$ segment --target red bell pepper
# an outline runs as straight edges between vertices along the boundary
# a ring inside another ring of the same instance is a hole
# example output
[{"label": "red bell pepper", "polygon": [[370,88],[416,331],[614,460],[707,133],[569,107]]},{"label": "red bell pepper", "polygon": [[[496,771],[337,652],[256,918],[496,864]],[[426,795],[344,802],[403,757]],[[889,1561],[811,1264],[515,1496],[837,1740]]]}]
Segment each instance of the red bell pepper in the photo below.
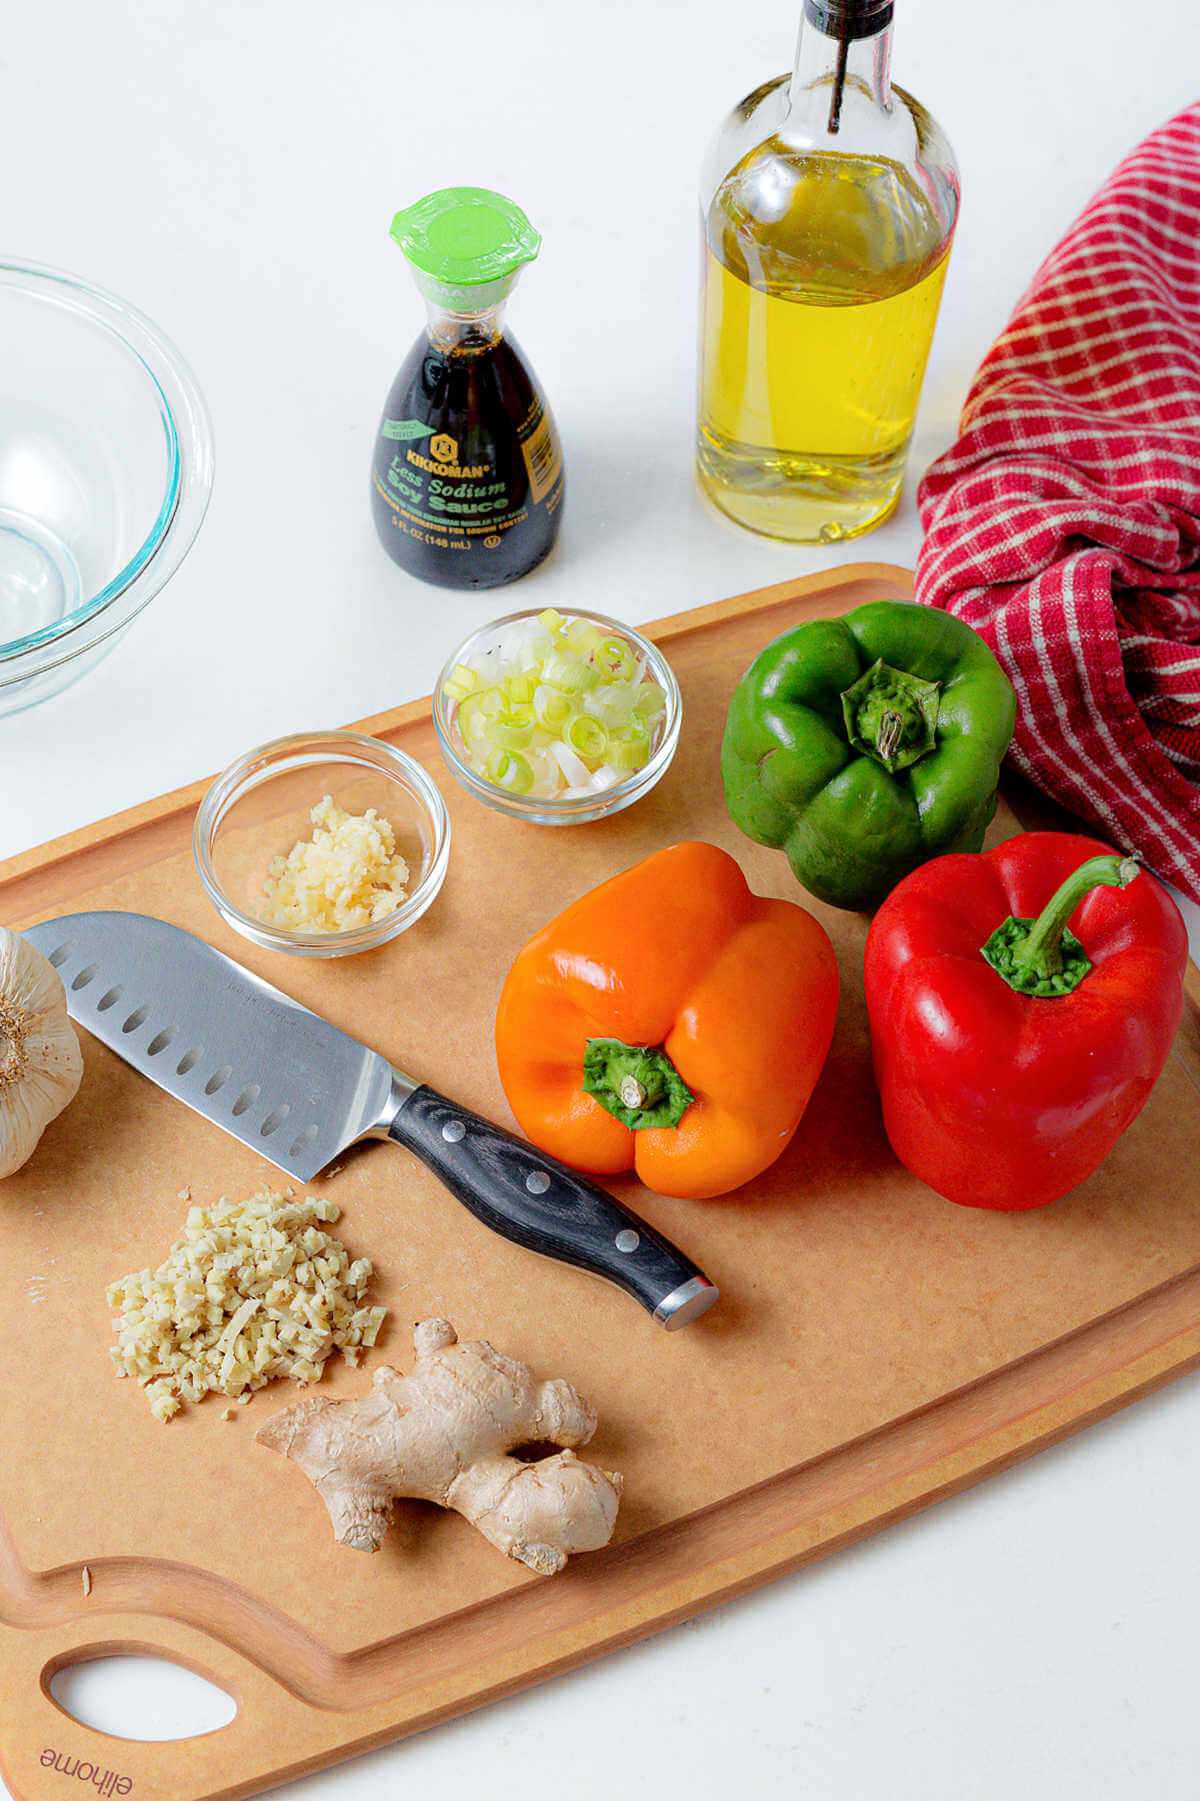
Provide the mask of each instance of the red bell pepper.
[{"label": "red bell pepper", "polygon": [[874,917],[866,944],[865,983],[874,1063],[888,1139],[903,1164],[938,1193],[959,1204],[1008,1210],[1040,1206],[1066,1193],[1094,1172],[1141,1109],[1163,1067],[1180,1022],[1188,942],[1179,909],[1156,880],[1090,837],[1029,832],[980,855],[951,854],[919,867],[895,888]]}]

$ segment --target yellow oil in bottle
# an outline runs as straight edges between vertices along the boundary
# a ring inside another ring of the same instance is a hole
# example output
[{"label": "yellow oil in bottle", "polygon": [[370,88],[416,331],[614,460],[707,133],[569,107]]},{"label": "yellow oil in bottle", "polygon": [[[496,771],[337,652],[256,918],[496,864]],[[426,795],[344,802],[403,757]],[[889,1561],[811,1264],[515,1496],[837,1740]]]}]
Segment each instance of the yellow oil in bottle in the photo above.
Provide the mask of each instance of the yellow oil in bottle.
[{"label": "yellow oil in bottle", "polygon": [[758,146],[720,183],[705,221],[701,320],[698,466],[703,487],[718,507],[747,528],[791,542],[832,542],[864,532],[887,516],[897,502],[946,270],[950,238],[914,177],[897,162],[857,155],[795,151],[776,138]]}]

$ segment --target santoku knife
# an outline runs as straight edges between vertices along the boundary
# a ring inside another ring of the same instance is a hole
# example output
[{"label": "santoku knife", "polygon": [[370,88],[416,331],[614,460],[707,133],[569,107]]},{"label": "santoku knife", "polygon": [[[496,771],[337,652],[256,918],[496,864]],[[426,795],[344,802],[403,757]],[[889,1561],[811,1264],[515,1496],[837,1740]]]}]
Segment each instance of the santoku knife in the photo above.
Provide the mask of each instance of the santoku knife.
[{"label": "santoku knife", "polygon": [[193,935],[147,915],[97,911],[38,924],[23,934],[59,969],[72,1018],[154,1082],[304,1184],[360,1140],[386,1137],[412,1151],[485,1226],[529,1249],[606,1278],[631,1295],[669,1331],[695,1320],[719,1298],[719,1291],[687,1257],[601,1188],[516,1137],[414,1080],[373,1052]]}]

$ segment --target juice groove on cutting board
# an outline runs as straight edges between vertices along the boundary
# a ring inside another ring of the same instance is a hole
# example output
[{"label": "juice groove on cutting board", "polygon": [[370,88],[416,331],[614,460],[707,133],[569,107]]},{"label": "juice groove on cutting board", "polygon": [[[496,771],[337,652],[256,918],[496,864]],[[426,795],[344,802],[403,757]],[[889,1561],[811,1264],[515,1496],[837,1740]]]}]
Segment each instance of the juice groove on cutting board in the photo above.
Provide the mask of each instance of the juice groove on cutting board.
[{"label": "juice groove on cutting board", "polygon": [[[268,1390],[227,1424],[216,1401],[160,1427],[135,1388],[110,1376],[106,1282],[165,1254],[187,1204],[283,1181],[264,1161],[159,1092],[89,1038],[83,1089],[26,1170],[1,1189],[0,1347],[6,1392],[0,1422],[0,1765],[21,1801],[62,1791],[64,1776],[42,1751],[111,1767],[143,1793],[195,1801],[252,1790],[421,1727],[644,1634],[878,1527],[1082,1425],[1200,1360],[1200,1218],[1158,1169],[1196,1166],[1200,1148],[1195,971],[1182,1039],[1143,1117],[1085,1188],[1041,1214],[1005,1216],[951,1208],[898,1169],[883,1138],[871,1079],[860,975],[864,920],[813,906],[838,944],[844,995],[830,1061],[792,1148],[750,1191],[715,1203],[671,1203],[624,1180],[613,1188],[696,1257],[725,1291],[718,1309],[669,1338],[616,1292],[490,1236],[400,1150],[372,1145],[311,1186],[345,1208],[339,1231],[352,1254],[374,1257],[391,1322],[376,1359],[410,1366],[412,1322],[439,1312],[547,1373],[566,1374],[597,1407],[603,1424],[589,1455],[627,1477],[615,1544],[545,1582],[504,1561],[458,1519],[406,1504],[376,1559],[337,1548],[320,1502],[296,1470],[252,1443],[253,1428],[293,1395]],[[523,826],[477,806],[442,771],[425,702],[365,723],[420,757],[443,784],[456,835],[449,877],[435,909],[395,944],[341,964],[276,960],[227,932],[202,896],[189,853],[197,786],[0,868],[0,917],[6,924],[106,905],[154,913],[198,933],[461,1102],[508,1124],[491,1051],[491,1016],[508,961],[534,929],[586,888],[673,838],[708,837],[734,852],[757,890],[803,900],[781,857],[744,841],[724,814],[716,762],[728,694],[756,649],[790,623],[911,590],[906,572],[861,564],[683,615],[656,628],[684,687],[684,732],[675,766],[648,800],[616,819],[568,833]],[[193,1665],[239,1698],[238,1720],[200,1742],[152,1746],[111,1742],[68,1719],[45,1695],[48,1671],[115,1647],[158,1650]],[[365,1378],[338,1366],[323,1385],[331,1396],[360,1392]]]}]

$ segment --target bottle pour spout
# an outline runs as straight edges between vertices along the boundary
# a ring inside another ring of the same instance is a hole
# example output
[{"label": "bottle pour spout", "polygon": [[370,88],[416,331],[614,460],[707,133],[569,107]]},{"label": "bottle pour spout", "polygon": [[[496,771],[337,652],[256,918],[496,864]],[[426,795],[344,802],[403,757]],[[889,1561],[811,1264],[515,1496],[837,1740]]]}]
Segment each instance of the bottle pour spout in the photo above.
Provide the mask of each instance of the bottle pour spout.
[{"label": "bottle pour spout", "polygon": [[837,44],[836,62],[830,86],[830,101],[827,125],[828,134],[835,137],[839,131],[843,96],[846,79],[850,44],[859,39],[876,36],[890,24],[893,12],[893,0],[805,0],[804,20],[823,36],[835,40]]}]

